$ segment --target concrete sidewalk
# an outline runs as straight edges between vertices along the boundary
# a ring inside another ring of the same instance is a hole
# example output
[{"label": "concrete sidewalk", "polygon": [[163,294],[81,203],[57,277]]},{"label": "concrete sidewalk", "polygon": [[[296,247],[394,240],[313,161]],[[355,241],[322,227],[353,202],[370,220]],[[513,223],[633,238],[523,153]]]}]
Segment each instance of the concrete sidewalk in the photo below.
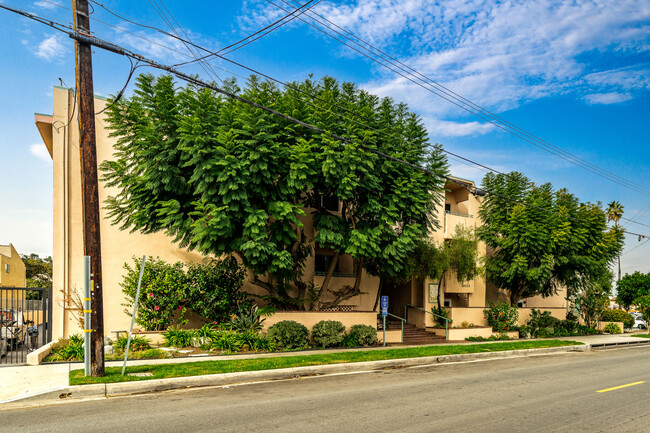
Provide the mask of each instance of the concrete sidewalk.
[{"label": "concrete sidewalk", "polygon": [[[27,398],[41,395],[46,399],[58,395],[54,391],[69,390],[69,371],[83,368],[83,363],[69,363],[49,364],[34,366],[0,367],[0,404],[19,401]],[[180,378],[133,382],[109,385],[112,387],[126,390],[130,393],[146,392],[161,389],[169,389],[174,387],[203,386],[237,381],[259,380],[271,378],[286,377],[297,374],[298,369],[283,369],[272,374],[261,372],[249,372],[193,377],[195,378]],[[358,363],[352,370],[392,367],[402,365],[449,361],[476,358],[512,356],[524,356],[538,353],[577,350],[574,345],[560,348],[519,350],[506,353],[497,352],[429,357],[435,359],[412,358],[383,361],[374,361],[370,363]],[[226,361],[230,360],[334,353],[359,350],[360,349],[328,349],[287,352],[183,357],[185,358],[129,360],[126,366],[211,361]],[[582,350],[590,350],[592,346],[613,346],[629,343],[643,343],[650,344],[650,338],[635,337],[631,334],[561,337],[555,339],[578,341],[587,345]],[[347,364],[337,364],[329,366],[299,367],[310,369],[300,374],[321,374],[332,372],[351,371]],[[78,391],[82,388],[87,389],[91,395],[109,395],[104,384],[73,387]],[[369,347],[361,350],[398,349],[417,346]],[[105,365],[113,367],[122,365],[122,361],[109,361]],[[483,344],[487,342],[467,342],[462,344]],[[152,382],[164,382],[157,384]]]}]

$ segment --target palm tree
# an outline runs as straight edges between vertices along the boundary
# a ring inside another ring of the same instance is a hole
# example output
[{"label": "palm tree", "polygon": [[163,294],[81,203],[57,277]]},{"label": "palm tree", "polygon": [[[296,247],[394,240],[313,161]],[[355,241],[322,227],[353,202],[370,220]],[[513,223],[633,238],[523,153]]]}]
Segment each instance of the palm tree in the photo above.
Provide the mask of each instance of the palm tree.
[{"label": "palm tree", "polygon": [[[608,217],[608,221],[613,221],[617,230],[618,228],[618,221],[622,218],[623,212],[624,207],[617,201],[613,201],[608,204],[607,211]],[[618,259],[618,280],[620,281],[621,277],[620,256],[619,252]]]}]

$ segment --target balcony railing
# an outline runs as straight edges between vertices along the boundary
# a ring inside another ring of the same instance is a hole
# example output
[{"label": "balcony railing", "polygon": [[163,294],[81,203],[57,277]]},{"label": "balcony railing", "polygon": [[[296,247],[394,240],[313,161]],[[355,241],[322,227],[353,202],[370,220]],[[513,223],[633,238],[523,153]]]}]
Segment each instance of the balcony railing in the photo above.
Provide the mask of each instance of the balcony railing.
[{"label": "balcony railing", "polygon": [[[356,273],[346,273],[334,272],[331,277],[339,277],[354,278],[356,277]],[[327,275],[327,272],[319,271],[315,271],[314,274],[316,276],[323,276],[323,277]]]},{"label": "balcony railing", "polygon": [[445,213],[451,215],[468,218],[473,218],[473,215],[469,214],[462,213],[449,210],[446,210]]}]

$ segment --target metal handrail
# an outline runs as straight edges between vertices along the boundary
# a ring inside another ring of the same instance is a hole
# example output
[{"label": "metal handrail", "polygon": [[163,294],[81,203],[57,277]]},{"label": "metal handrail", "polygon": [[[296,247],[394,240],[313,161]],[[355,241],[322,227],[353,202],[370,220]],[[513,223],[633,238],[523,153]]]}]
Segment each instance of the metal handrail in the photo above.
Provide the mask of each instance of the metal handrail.
[{"label": "metal handrail", "polygon": [[445,320],[445,337],[446,341],[449,341],[449,323],[451,319],[445,317],[434,313],[423,308],[419,307],[409,304],[405,304],[404,308],[405,312],[405,318],[409,317],[408,316],[408,308],[413,308],[424,312],[430,314],[435,317]]},{"label": "metal handrail", "polygon": [[388,312],[387,311],[387,315],[391,317],[393,317],[400,320],[401,322],[401,342],[403,343],[404,328],[404,324],[406,321],[407,320],[403,318]]}]

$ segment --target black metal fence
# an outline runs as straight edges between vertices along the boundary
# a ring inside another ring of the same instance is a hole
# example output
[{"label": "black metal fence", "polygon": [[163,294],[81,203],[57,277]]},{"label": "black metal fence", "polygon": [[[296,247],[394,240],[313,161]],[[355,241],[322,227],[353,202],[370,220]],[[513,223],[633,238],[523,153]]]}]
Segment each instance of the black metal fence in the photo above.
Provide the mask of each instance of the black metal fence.
[{"label": "black metal fence", "polygon": [[13,365],[26,363],[28,353],[51,341],[52,290],[43,288],[24,288],[0,287],[0,365]]}]

